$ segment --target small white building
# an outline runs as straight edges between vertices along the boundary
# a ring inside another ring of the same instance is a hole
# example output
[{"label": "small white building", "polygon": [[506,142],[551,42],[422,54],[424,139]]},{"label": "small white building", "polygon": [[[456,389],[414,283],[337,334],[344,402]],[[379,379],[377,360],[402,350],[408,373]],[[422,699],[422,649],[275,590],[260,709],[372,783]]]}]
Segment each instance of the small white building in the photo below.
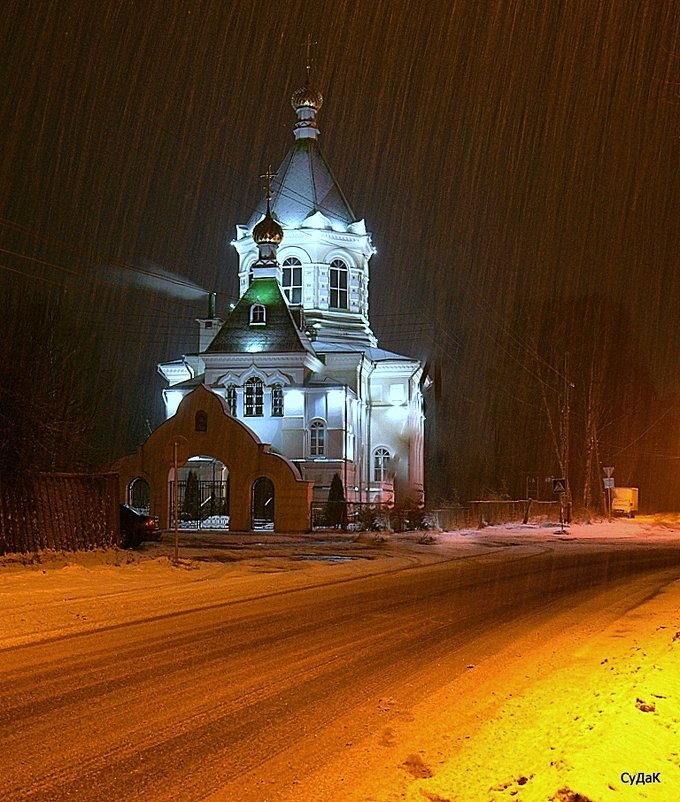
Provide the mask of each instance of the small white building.
[{"label": "small white building", "polygon": [[424,504],[422,366],[417,360],[380,348],[370,326],[368,302],[369,262],[374,250],[363,220],[356,219],[319,148],[317,114],[323,101],[320,93],[307,86],[294,93],[291,102],[297,116],[293,144],[273,178],[268,196],[246,226],[238,226],[233,244],[239,255],[240,299],[225,321],[217,317],[212,306],[207,318],[199,320],[199,351],[158,367],[169,386],[163,392],[167,417],[173,416],[183,397],[201,382],[225,399],[228,409],[274,450],[297,464],[303,478],[314,483],[314,500],[326,501],[333,475],[340,476],[347,501],[392,505],[402,503]]}]

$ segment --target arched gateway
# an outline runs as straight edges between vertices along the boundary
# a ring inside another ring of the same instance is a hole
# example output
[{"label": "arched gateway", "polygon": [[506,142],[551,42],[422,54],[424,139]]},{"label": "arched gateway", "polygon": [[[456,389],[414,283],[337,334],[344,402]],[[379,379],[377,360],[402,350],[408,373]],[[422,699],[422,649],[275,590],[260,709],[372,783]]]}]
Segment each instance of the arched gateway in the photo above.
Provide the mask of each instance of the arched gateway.
[{"label": "arched gateway", "polygon": [[280,455],[271,453],[267,444],[262,443],[250,429],[231,415],[224,400],[201,384],[183,399],[175,414],[156,429],[136,452],[117,461],[111,468],[119,475],[119,499],[125,501],[132,480],[146,480],[149,487],[149,505],[151,514],[159,516],[161,528],[172,528],[171,483],[167,478],[172,475],[176,459],[179,468],[185,466],[191,455],[206,455],[229,466],[229,528],[233,531],[251,531],[253,527],[253,489],[256,485],[268,491],[262,493],[263,511],[268,497],[273,501],[266,506],[268,524],[271,518],[274,531],[301,532],[310,530],[310,508],[313,484],[302,480],[294,464]]}]

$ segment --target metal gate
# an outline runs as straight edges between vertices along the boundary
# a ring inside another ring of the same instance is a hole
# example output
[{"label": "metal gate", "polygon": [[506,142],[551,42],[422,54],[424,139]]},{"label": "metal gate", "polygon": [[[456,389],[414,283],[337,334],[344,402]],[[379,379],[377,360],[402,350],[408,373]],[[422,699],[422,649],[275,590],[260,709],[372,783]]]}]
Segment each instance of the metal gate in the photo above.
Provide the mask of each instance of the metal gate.
[{"label": "metal gate", "polygon": [[229,480],[201,480],[191,477],[186,480],[181,480],[177,482],[170,481],[169,496],[170,502],[169,519],[171,527],[174,527],[175,505],[175,489],[178,493],[177,510],[179,528],[185,530],[212,529],[229,530]]}]

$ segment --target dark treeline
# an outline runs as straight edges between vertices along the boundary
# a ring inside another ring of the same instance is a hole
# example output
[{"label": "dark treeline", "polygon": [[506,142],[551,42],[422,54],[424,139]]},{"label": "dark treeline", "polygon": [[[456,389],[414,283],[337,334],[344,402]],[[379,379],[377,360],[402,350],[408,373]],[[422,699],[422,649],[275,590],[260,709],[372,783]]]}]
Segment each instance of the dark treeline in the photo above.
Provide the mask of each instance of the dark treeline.
[{"label": "dark treeline", "polygon": [[81,308],[73,303],[63,292],[34,291],[29,299],[15,291],[4,294],[5,309],[0,321],[0,336],[6,357],[0,362],[0,438],[4,447],[0,450],[0,473],[6,482],[28,471],[86,471],[101,467],[108,457],[110,444],[106,431],[106,414],[111,396],[111,378],[95,330]]},{"label": "dark treeline", "polygon": [[627,311],[602,293],[585,296],[553,296],[539,304],[527,303],[510,315],[511,322],[497,328],[492,342],[481,349],[470,333],[457,366],[446,375],[435,390],[440,400],[430,432],[428,468],[430,490],[440,497],[465,499],[493,496],[524,497],[527,493],[546,499],[551,497],[550,477],[566,477],[575,507],[600,508],[604,467],[614,466],[617,486],[639,485],[644,506],[659,509],[675,508],[676,490],[672,469],[677,430],[672,399],[658,397],[645,358],[635,338]]},{"label": "dark treeline", "polygon": [[[31,281],[29,276],[1,273],[0,286],[4,307],[0,322],[0,335],[5,357],[0,363],[0,437],[4,446],[0,454],[0,472],[6,477],[27,470],[80,472],[106,470],[113,460],[134,450],[162,420],[161,381],[154,368],[158,359],[166,355],[147,332],[147,319],[154,319],[154,294],[134,288],[107,287],[96,280],[98,276],[78,265],[78,275],[60,289],[45,282]],[[180,338],[186,328],[181,320],[178,328]]]}]

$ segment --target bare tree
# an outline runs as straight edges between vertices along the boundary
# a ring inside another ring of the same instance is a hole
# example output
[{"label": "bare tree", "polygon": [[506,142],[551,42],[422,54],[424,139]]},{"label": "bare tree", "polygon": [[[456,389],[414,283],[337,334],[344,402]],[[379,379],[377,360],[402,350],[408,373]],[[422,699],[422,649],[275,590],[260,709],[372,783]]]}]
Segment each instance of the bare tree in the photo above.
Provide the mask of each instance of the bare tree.
[{"label": "bare tree", "polygon": [[0,438],[4,445],[0,453],[0,471],[6,479],[22,471],[33,470],[81,470],[92,466],[97,449],[92,438],[102,395],[99,383],[102,378],[96,343],[88,323],[77,310],[62,297],[39,296],[29,305],[22,299],[5,299],[9,306],[0,323],[0,332],[6,357],[0,362]]}]

